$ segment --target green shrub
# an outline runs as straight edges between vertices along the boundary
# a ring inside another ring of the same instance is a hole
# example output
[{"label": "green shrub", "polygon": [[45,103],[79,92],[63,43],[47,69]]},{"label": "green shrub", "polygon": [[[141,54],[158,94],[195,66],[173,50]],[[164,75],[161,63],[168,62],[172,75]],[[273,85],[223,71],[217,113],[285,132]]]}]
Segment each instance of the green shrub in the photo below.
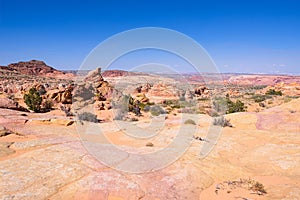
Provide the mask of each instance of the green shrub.
[{"label": "green shrub", "polygon": [[213,102],[213,106],[214,110],[218,113],[224,114],[227,113],[244,112],[246,107],[242,101],[238,100],[235,102],[234,102],[227,97],[228,98],[218,98],[214,101]]},{"label": "green shrub", "polygon": [[155,104],[151,102],[143,103],[140,102],[138,105],[142,111],[148,112],[150,110],[150,106],[154,105]]},{"label": "green shrub", "polygon": [[187,124],[196,125],[195,121],[191,119],[189,119],[185,121],[184,124]]},{"label": "green shrub", "polygon": [[259,103],[266,100],[267,99],[273,98],[271,96],[267,95],[255,95],[252,97],[256,103]]},{"label": "green shrub", "polygon": [[35,112],[39,112],[41,109],[42,98],[38,92],[35,88],[31,88],[28,93],[24,95],[24,101],[26,105],[27,105],[29,109]]},{"label": "green shrub", "polygon": [[235,102],[230,101],[228,105],[228,108],[227,113],[243,112],[245,112],[245,107],[243,102],[239,100],[238,100]]},{"label": "green shrub", "polygon": [[85,112],[78,114],[78,119],[82,121],[87,121],[97,123],[98,121],[97,117],[96,115],[89,112]]},{"label": "green shrub", "polygon": [[270,89],[264,94],[269,95],[273,95],[282,96],[282,92],[281,91],[277,91],[273,89]]}]

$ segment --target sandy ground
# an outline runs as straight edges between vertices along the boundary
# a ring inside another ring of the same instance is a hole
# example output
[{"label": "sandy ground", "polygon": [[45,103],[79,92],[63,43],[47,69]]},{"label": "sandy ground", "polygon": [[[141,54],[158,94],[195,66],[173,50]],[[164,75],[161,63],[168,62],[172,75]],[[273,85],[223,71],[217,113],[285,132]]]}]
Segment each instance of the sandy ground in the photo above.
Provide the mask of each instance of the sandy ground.
[{"label": "sandy ground", "polygon": [[[185,153],[174,162],[158,170],[151,172],[134,174],[120,171],[108,166],[91,156],[81,141],[83,135],[78,134],[78,123],[69,123],[71,119],[66,118],[60,113],[53,112],[42,114],[27,113],[28,116],[21,116],[22,112],[0,109],[0,125],[5,127],[17,133],[6,136],[0,138],[0,142],[12,142],[9,148],[16,152],[0,158],[0,199],[112,199],[116,200],[123,199],[245,199],[300,199],[300,110],[299,106],[300,100],[296,99],[288,103],[257,113],[236,113],[225,116],[233,123],[233,128],[226,127],[209,155],[203,158],[199,158],[199,153],[206,141],[192,140]],[[115,122],[104,122],[97,125],[107,140],[105,144],[113,144],[122,150],[141,154],[146,153],[151,153],[164,148],[176,138],[179,128],[184,126],[184,130],[190,130],[196,125],[181,125],[181,115],[175,116],[170,115],[156,136],[146,139],[136,138],[126,135],[126,131]],[[224,184],[233,180],[248,179],[257,181],[263,184],[267,194],[259,195],[248,188]],[[195,135],[204,138],[210,138],[206,134],[210,127],[211,118],[205,115],[198,115]],[[145,131],[157,130],[148,124],[149,120],[145,117],[136,122],[129,122]],[[102,141],[96,135],[92,136],[88,135],[86,139],[96,142]],[[143,161],[142,156],[136,163],[131,163],[133,168]],[[155,157],[157,162],[168,159],[165,157]],[[153,147],[146,147],[147,142],[153,143]],[[51,119],[54,115],[57,116],[55,120]],[[190,114],[189,118],[196,117]],[[111,118],[108,114],[107,119]]]}]

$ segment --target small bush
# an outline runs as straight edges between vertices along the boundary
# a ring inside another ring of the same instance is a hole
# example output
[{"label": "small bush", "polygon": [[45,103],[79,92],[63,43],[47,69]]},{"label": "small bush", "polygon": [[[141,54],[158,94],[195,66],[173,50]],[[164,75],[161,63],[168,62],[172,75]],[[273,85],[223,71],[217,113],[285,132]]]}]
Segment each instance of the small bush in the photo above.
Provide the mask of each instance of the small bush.
[{"label": "small bush", "polygon": [[281,91],[277,91],[273,89],[269,89],[266,93],[266,95],[275,95],[282,96],[282,92]]},{"label": "small bush", "polygon": [[254,191],[262,194],[266,194],[267,193],[265,189],[263,184],[256,181],[253,185],[253,186],[249,188]]},{"label": "small bush", "polygon": [[235,101],[237,102],[229,102],[227,114],[228,113],[243,112],[245,112],[245,107],[243,102],[239,100]]},{"label": "small bush", "polygon": [[230,120],[227,119],[223,116],[219,117],[217,117],[213,119],[213,125],[218,126],[227,127],[225,126],[232,127],[232,123],[231,125]]},{"label": "small bush", "polygon": [[259,103],[265,101],[267,99],[273,98],[268,95],[255,95],[252,97],[256,103]]},{"label": "small bush", "polygon": [[87,121],[97,123],[98,121],[97,116],[94,114],[88,112],[85,112],[78,114],[78,119],[82,121]]},{"label": "small bush", "polygon": [[50,99],[46,99],[42,104],[43,110],[46,112],[52,110],[52,108],[54,104],[52,100]]},{"label": "small bush", "polygon": [[60,106],[60,109],[64,112],[67,117],[70,117],[75,115],[71,112],[71,108],[66,106]]},{"label": "small bush", "polygon": [[244,112],[246,108],[243,102],[239,100],[238,100],[235,102],[234,102],[227,97],[225,98],[220,97],[222,98],[218,98],[214,101],[213,102],[213,106],[214,110],[218,113],[224,114],[227,113],[227,114],[231,113],[240,112]]},{"label": "small bush", "polygon": [[185,121],[184,124],[187,124],[196,125],[195,121],[191,119],[189,119]]},{"label": "small bush", "polygon": [[31,88],[28,93],[24,95],[24,101],[30,110],[34,111],[35,112],[39,112],[41,109],[42,98],[38,92],[35,88]]},{"label": "small bush", "polygon": [[146,105],[143,109],[144,112],[149,112],[151,107],[148,105]]},{"label": "small bush", "polygon": [[159,116],[161,114],[166,114],[166,112],[159,106],[155,105],[150,107],[150,111],[151,115],[155,116]]}]

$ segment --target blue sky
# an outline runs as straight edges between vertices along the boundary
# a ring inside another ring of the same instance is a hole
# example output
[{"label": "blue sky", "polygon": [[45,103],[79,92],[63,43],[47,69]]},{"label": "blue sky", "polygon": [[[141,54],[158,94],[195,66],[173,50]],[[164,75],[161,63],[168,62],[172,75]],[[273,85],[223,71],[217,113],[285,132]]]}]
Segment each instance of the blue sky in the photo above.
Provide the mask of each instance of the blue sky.
[{"label": "blue sky", "polygon": [[[274,73],[300,73],[300,2],[296,0],[278,1],[274,0],[248,1],[199,1],[155,1],[132,1],[59,1],[55,0],[33,1],[0,0],[0,65],[6,65],[12,62],[24,61],[34,59],[43,60],[48,64],[59,69],[77,69],[91,50],[104,40],[113,35],[126,30],[141,27],[162,27],[172,29],[183,33],[194,39],[204,47],[214,60],[221,72]],[[149,52],[145,52],[144,60],[139,57],[134,57],[116,62],[119,66],[113,67],[126,69],[144,62],[152,62],[151,57],[156,62],[165,62],[180,71],[184,71],[183,63],[163,60],[171,57]]]}]

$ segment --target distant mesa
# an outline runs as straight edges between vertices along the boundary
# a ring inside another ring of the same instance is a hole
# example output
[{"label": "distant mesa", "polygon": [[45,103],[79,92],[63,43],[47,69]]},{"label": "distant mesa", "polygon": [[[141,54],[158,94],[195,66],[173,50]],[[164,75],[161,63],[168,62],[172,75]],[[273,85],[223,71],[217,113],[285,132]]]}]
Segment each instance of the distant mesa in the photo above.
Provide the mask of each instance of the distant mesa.
[{"label": "distant mesa", "polygon": [[72,77],[73,75],[69,73],[67,73],[57,70],[52,67],[47,65],[45,62],[36,60],[30,60],[32,61],[14,63],[10,64],[7,66],[1,66],[1,69],[5,70],[14,71],[18,72],[22,74],[38,76],[52,77],[63,78]]}]

